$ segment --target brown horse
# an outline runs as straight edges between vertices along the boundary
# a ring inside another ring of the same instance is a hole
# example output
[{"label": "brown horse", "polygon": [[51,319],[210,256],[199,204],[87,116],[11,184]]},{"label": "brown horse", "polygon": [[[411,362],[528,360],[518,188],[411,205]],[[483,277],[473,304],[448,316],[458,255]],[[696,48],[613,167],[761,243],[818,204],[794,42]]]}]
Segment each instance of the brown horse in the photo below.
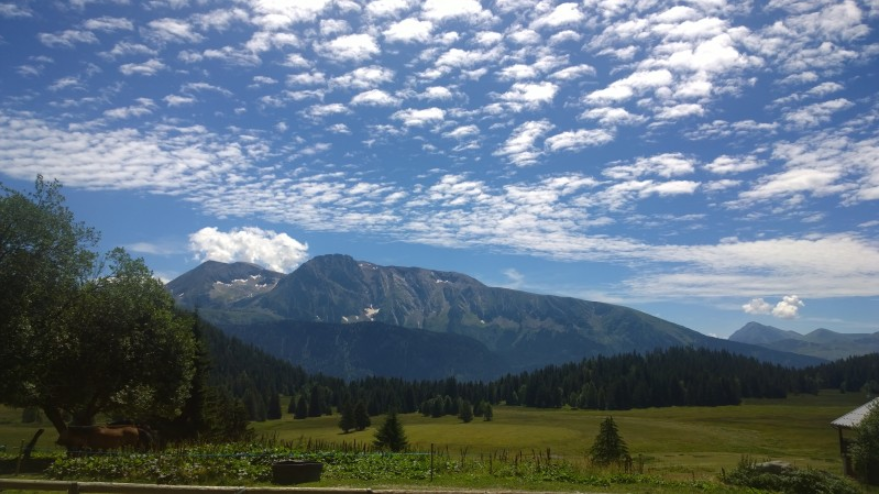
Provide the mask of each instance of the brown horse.
[{"label": "brown horse", "polygon": [[152,441],[148,431],[133,425],[123,425],[119,426],[70,426],[60,433],[57,444],[64,446],[70,451],[129,449],[146,449],[150,447]]}]

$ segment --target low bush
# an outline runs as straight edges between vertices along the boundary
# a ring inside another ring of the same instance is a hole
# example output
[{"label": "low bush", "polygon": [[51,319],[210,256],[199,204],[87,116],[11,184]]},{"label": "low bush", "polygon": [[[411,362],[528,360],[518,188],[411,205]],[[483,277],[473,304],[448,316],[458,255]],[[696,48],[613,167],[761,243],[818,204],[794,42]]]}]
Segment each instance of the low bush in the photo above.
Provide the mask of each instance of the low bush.
[{"label": "low bush", "polygon": [[786,494],[859,494],[861,491],[856,484],[845,478],[823,471],[810,468],[801,469],[797,468],[766,468],[761,464],[748,457],[743,457],[734,471],[724,475],[723,480],[726,484],[766,490]]}]

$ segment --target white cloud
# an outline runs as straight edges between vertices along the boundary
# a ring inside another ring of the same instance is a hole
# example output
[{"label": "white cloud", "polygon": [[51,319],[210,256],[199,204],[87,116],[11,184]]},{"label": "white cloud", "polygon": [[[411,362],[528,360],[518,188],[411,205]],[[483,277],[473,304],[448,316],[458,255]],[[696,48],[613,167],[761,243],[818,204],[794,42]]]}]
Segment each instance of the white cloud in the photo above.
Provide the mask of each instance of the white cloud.
[{"label": "white cloud", "polygon": [[481,23],[489,20],[494,16],[488,11],[483,9],[479,0],[426,0],[422,5],[422,14],[423,18],[433,21],[438,22],[454,19],[472,23]]},{"label": "white cloud", "polygon": [[453,97],[452,92],[448,88],[440,86],[432,86],[427,88],[421,93],[416,96],[420,99],[437,100],[447,100]]},{"label": "white cloud", "polygon": [[607,107],[602,107],[584,111],[580,116],[581,119],[588,119],[597,120],[602,124],[609,126],[626,125],[632,125],[641,123],[646,121],[646,117],[640,115],[636,115],[623,108]]},{"label": "white cloud", "polygon": [[90,31],[67,30],[59,33],[41,33],[37,36],[41,43],[51,48],[60,47],[72,48],[76,43],[93,44],[97,44],[99,39]]},{"label": "white cloud", "polygon": [[542,153],[538,149],[535,142],[555,126],[547,120],[543,120],[525,122],[516,128],[505,142],[494,154],[498,156],[504,156],[508,157],[511,163],[520,166],[527,166],[535,164]]},{"label": "white cloud", "polygon": [[288,27],[293,24],[314,21],[326,8],[330,4],[330,0],[309,0],[304,2],[287,0],[246,0],[255,12],[254,21],[267,30],[280,30]]},{"label": "white cloud", "polygon": [[372,58],[380,53],[380,48],[373,36],[363,33],[358,34],[344,35],[329,41],[315,45],[315,51],[321,55],[332,60],[340,62],[360,62]]},{"label": "white cloud", "polygon": [[118,31],[129,31],[133,30],[133,24],[130,20],[123,18],[117,18],[105,16],[100,18],[90,19],[84,22],[83,25],[86,29],[93,31],[105,31],[109,32]]},{"label": "white cloud", "polygon": [[562,26],[581,23],[586,17],[579,9],[577,3],[563,3],[557,6],[550,12],[534,20],[530,25],[531,29],[556,28]]},{"label": "white cloud", "polygon": [[285,233],[280,233],[270,230],[263,230],[257,227],[245,227],[234,229],[228,232],[222,232],[214,227],[205,227],[189,236],[189,247],[199,261],[212,260],[222,262],[247,262],[257,264],[274,271],[288,273],[292,271],[308,258],[308,246],[292,238]]},{"label": "white cloud", "polygon": [[400,100],[384,91],[376,89],[372,89],[358,94],[353,97],[351,101],[351,105],[382,106],[396,106],[400,104]]},{"label": "white cloud", "polygon": [[542,42],[540,34],[533,30],[529,29],[520,29],[508,34],[507,37],[514,42],[521,45],[535,45]]},{"label": "white cloud", "polygon": [[187,22],[178,19],[166,18],[149,21],[148,26],[153,30],[150,36],[163,42],[173,42],[196,43],[202,41],[204,37],[193,30],[193,26]]},{"label": "white cloud", "polygon": [[722,174],[735,174],[758,169],[766,166],[766,163],[753,156],[741,156],[737,157],[725,155],[721,155],[711,162],[705,165],[705,169],[713,173]]},{"label": "white cloud", "polygon": [[631,165],[615,165],[607,168],[602,172],[607,177],[619,180],[628,180],[646,175],[654,175],[666,178],[690,174],[695,171],[695,160],[681,153],[666,153],[647,157],[640,157]]},{"label": "white cloud", "polygon": [[458,139],[470,138],[479,134],[480,133],[479,128],[475,125],[467,125],[458,127],[451,131],[444,133],[443,137]]},{"label": "white cloud", "polygon": [[834,113],[853,107],[854,103],[844,98],[837,99],[813,104],[789,112],[784,116],[785,120],[797,127],[813,127],[830,120]]},{"label": "white cloud", "polygon": [[425,43],[430,41],[434,26],[432,22],[427,20],[422,21],[414,18],[408,18],[393,24],[382,33],[387,41],[392,42],[402,42],[404,43],[417,42]]},{"label": "white cloud", "polygon": [[743,305],[742,308],[745,313],[759,315],[765,315],[771,313],[772,309],[772,305],[768,303],[762,298],[754,298],[748,303]]},{"label": "white cloud", "polygon": [[414,2],[410,0],[372,0],[366,7],[366,11],[371,15],[378,17],[395,17],[400,13],[404,12],[410,9],[414,6]]},{"label": "white cloud", "polygon": [[151,76],[167,68],[166,65],[157,59],[151,59],[146,62],[138,64],[134,63],[124,64],[119,67],[119,71],[126,76],[137,75]]},{"label": "white cloud", "polygon": [[407,109],[398,111],[392,114],[391,118],[403,121],[403,124],[408,127],[415,126],[422,126],[434,123],[438,123],[443,121],[445,117],[445,110],[435,107],[424,109]]},{"label": "white cloud", "polygon": [[530,83],[517,83],[512,85],[509,91],[498,96],[499,99],[509,104],[514,111],[520,111],[523,109],[535,109],[544,104],[551,103],[559,89],[559,86],[550,82]]},{"label": "white cloud", "polygon": [[9,18],[24,18],[33,16],[33,12],[25,6],[20,6],[13,3],[2,3],[0,6],[0,17]]},{"label": "white cloud", "polygon": [[774,307],[762,298],[757,298],[753,299],[748,303],[742,306],[743,310],[749,314],[768,315],[770,314],[775,317],[783,319],[793,319],[798,317],[799,310],[806,305],[797,295],[789,295],[783,297]]},{"label": "white cloud", "polygon": [[383,84],[392,82],[396,73],[391,69],[376,65],[358,67],[358,68],[341,76],[335,77],[331,79],[331,84],[338,87],[354,89],[373,89]]},{"label": "white cloud", "polygon": [[549,77],[557,80],[568,81],[580,78],[586,75],[594,76],[596,73],[594,67],[586,64],[567,67],[552,74]]},{"label": "white cloud", "polygon": [[304,114],[313,119],[321,119],[328,116],[351,113],[351,110],[346,106],[340,103],[332,103],[328,104],[319,104],[313,105],[304,110]]},{"label": "white cloud", "polygon": [[581,130],[564,132],[550,137],[546,139],[545,144],[548,150],[552,152],[564,151],[579,151],[585,148],[599,146],[613,141],[614,137],[614,133],[603,129],[579,129]]}]

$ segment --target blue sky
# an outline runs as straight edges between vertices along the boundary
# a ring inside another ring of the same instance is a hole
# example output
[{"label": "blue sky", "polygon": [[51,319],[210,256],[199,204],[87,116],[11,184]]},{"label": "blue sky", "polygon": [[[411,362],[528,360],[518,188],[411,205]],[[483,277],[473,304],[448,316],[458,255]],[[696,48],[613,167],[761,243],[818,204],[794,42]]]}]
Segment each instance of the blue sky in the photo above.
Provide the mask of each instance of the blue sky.
[{"label": "blue sky", "polygon": [[61,0],[0,2],[0,182],[27,191],[38,173],[61,181],[76,218],[102,231],[104,249],[119,245],[144,258],[157,275],[170,280],[206,259],[251,261],[287,273],[312,256],[338,252],[379,264],[423,267],[468,273],[486,284],[623,304],[723,338],[750,320],[803,332],[822,327],[845,332],[875,332],[879,323],[879,0],[664,1],[404,0]]}]

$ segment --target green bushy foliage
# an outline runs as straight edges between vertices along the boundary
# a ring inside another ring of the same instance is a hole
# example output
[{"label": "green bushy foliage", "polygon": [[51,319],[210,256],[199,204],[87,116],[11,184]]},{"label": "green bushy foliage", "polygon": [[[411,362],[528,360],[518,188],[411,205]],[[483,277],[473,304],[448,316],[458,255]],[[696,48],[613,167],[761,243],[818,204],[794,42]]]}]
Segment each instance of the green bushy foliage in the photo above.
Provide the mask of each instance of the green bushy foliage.
[{"label": "green bushy foliage", "polygon": [[810,468],[800,469],[787,469],[774,473],[766,471],[758,467],[758,463],[745,456],[739,463],[736,469],[724,477],[724,482],[731,485],[760,489],[787,494],[857,494],[861,492],[855,484],[844,478],[823,471]]}]

